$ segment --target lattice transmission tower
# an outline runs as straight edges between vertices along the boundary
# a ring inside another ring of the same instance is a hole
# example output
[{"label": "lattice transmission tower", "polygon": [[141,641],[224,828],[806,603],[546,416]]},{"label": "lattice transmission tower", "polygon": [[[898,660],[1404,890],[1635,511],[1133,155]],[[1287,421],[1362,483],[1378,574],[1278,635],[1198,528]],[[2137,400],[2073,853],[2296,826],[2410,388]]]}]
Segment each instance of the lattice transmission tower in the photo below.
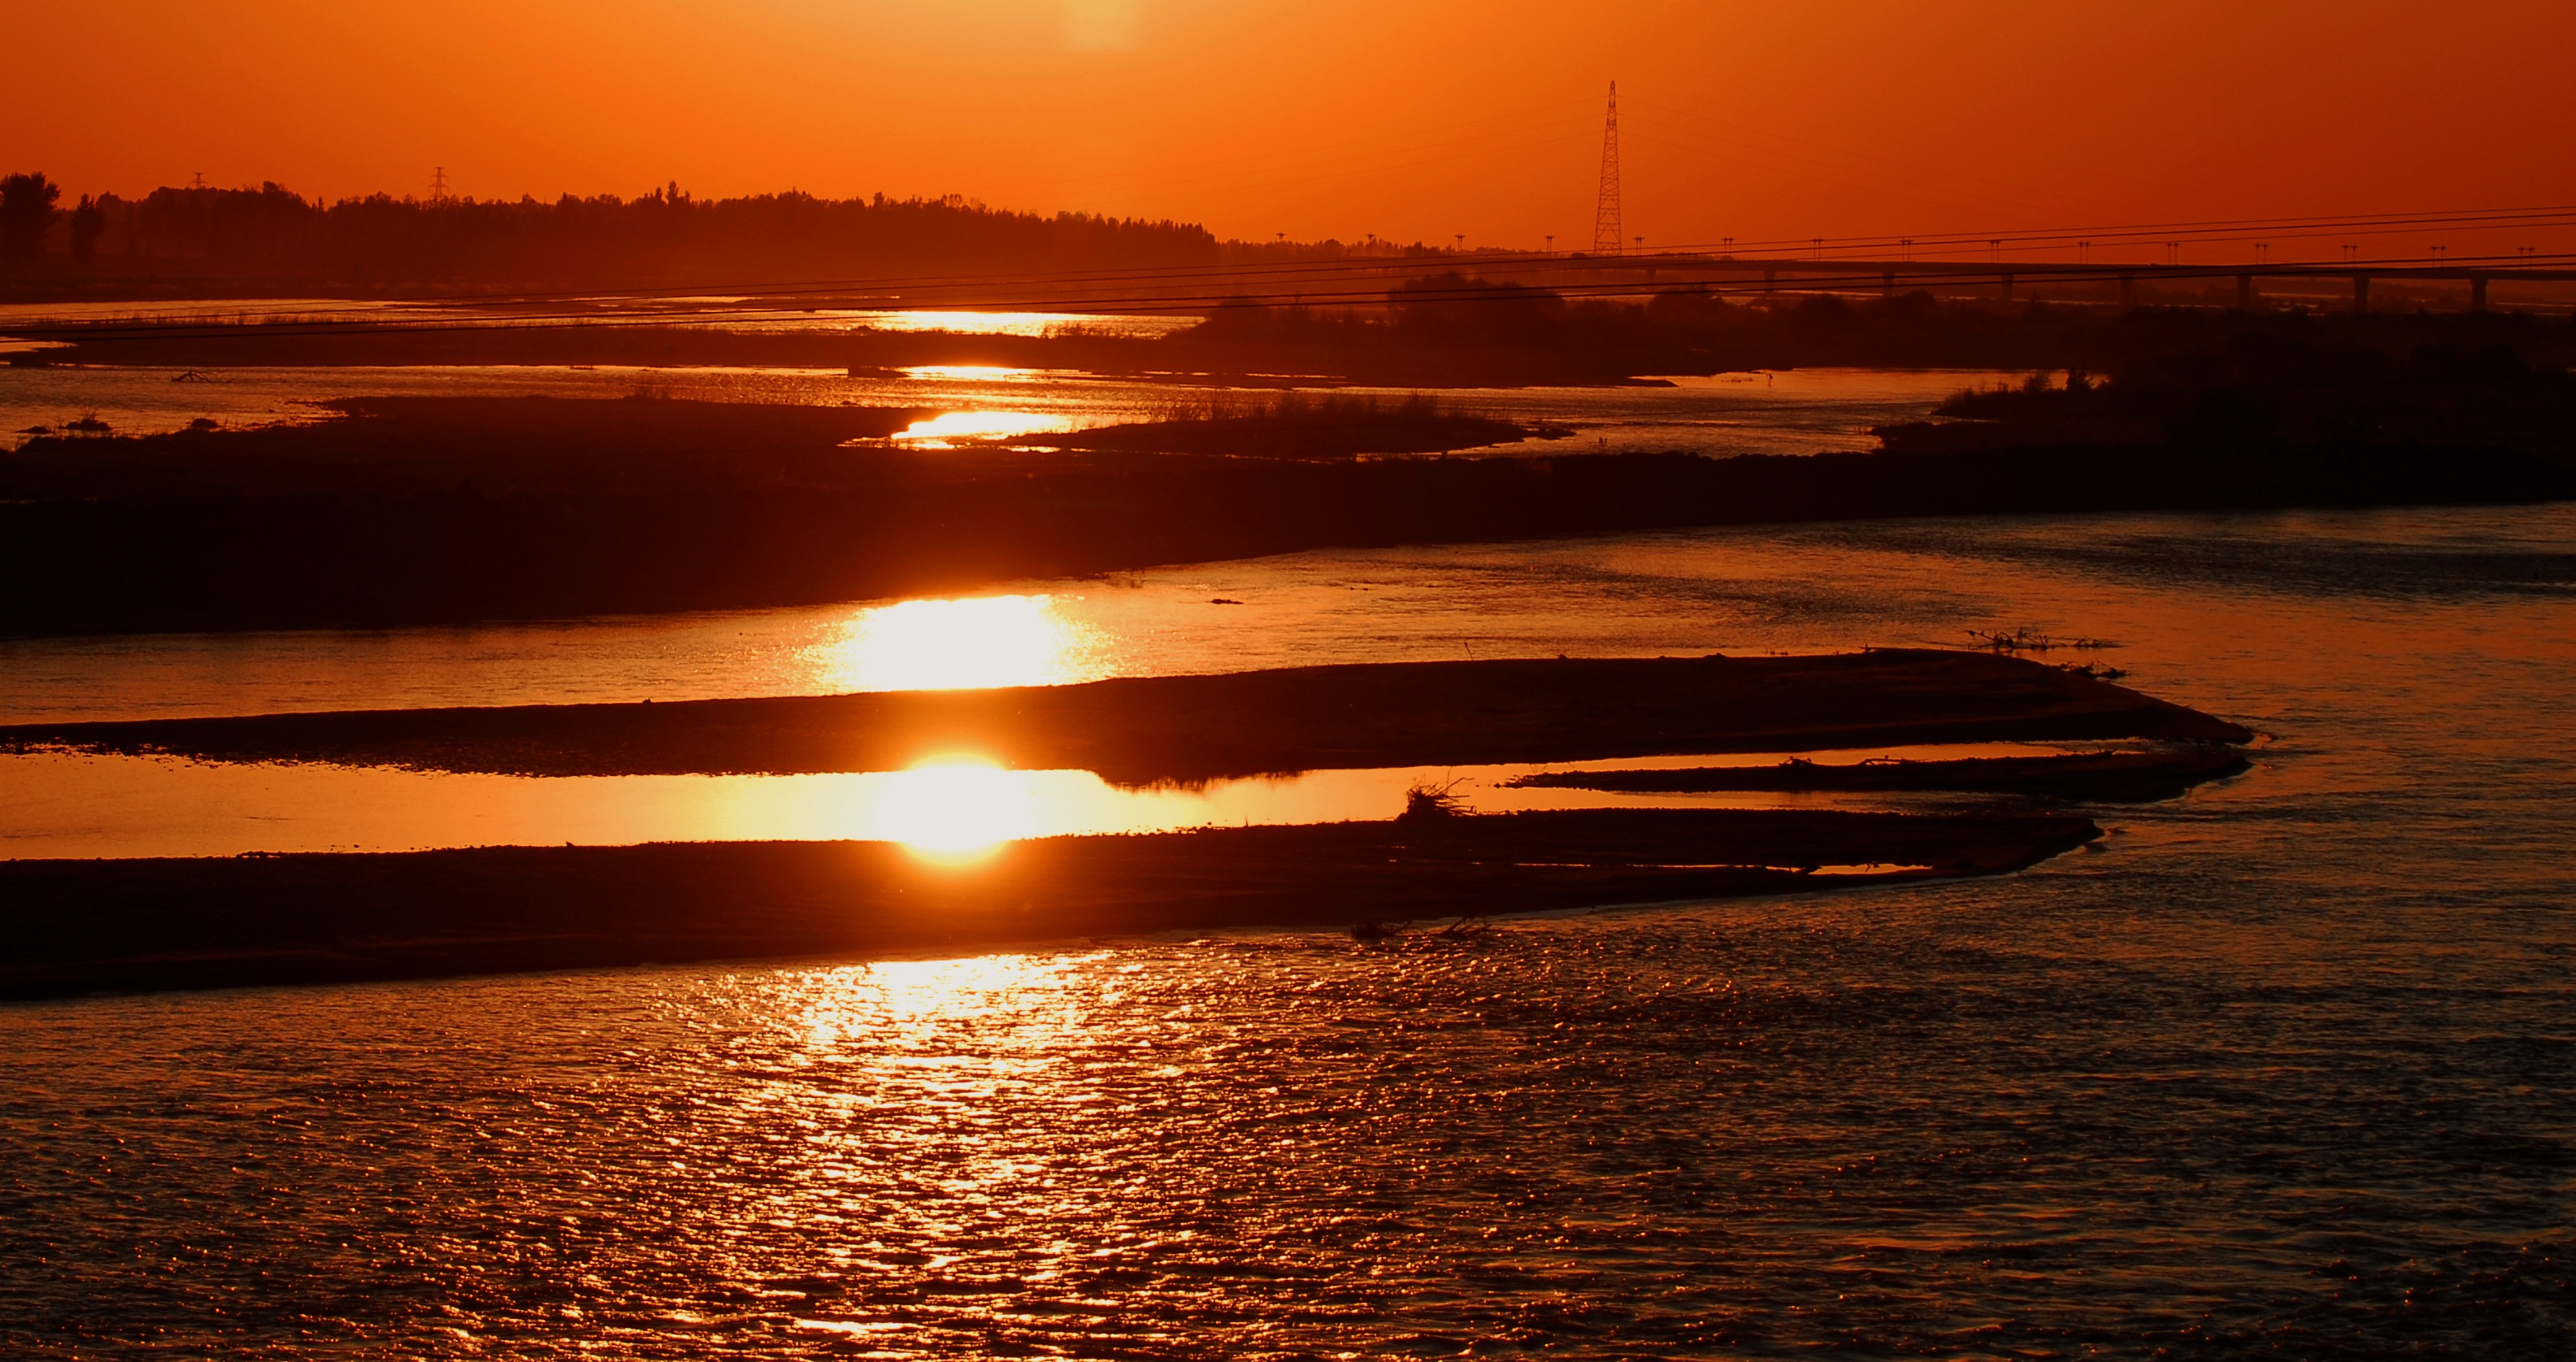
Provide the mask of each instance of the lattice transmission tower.
[{"label": "lattice transmission tower", "polygon": [[1595,220],[1594,254],[1617,255],[1622,253],[1623,237],[1618,139],[1616,84],[1614,79],[1610,84]]}]

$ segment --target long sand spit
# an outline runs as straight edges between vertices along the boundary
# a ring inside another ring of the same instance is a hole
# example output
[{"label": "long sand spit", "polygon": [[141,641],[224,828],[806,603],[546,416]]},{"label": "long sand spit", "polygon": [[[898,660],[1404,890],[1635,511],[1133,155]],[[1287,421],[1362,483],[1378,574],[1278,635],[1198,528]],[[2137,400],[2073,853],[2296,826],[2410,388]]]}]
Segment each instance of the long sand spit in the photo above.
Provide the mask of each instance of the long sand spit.
[{"label": "long sand spit", "polygon": [[[972,951],[1034,941],[1236,927],[1348,927],[1362,923],[1784,892],[1830,884],[2006,871],[2072,849],[2100,834],[2088,819],[2061,815],[1908,815],[1825,812],[1642,809],[1569,811],[1040,839],[1006,845],[982,861],[950,866],[885,842],[738,842],[189,859],[0,862],[0,997],[329,982],[736,959]],[[1878,867],[1873,874],[1813,875],[1815,867]]]},{"label": "long sand spit", "polygon": [[2242,744],[2253,737],[2244,727],[2075,672],[2019,658],[1960,651],[1890,649],[1827,656],[1513,660],[1339,665],[1226,674],[1117,679],[1063,686],[674,702],[359,711],[0,728],[0,750],[160,754],[204,760],[320,762],[513,775],[790,774],[903,770],[927,758],[969,753],[1014,769],[1088,769],[1115,783],[1186,782],[1316,769],[1549,762],[1709,753],[1818,750],[1963,742],[2154,739]]},{"label": "long sand spit", "polygon": [[[2101,835],[2088,818],[2041,812],[1905,814],[1807,810],[1601,809],[1470,816],[1433,803],[1392,821],[1032,839],[953,865],[886,842],[728,842],[606,847],[489,847],[398,853],[0,863],[0,996],[289,984],[737,959],[974,950],[1022,942],[1180,930],[1332,926],[1771,893],[1907,878],[2002,873],[2060,854]],[[1035,688],[652,704],[386,711],[26,727],[0,733],[7,746],[250,761],[321,761],[537,775],[884,770],[957,749],[1020,767],[1082,767],[1134,784],[1329,767],[1415,766],[1976,741],[2144,738],[2186,743],[2242,743],[2244,728],[2071,671],[2005,657],[1929,650],[1815,657],[1555,660],[1341,666]]]}]

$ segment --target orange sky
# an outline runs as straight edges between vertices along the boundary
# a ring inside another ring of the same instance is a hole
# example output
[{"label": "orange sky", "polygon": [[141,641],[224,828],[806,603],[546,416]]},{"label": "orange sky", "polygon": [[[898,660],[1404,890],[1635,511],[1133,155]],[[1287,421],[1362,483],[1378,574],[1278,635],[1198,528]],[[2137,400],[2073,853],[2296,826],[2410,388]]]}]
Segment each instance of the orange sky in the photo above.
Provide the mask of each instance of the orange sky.
[{"label": "orange sky", "polygon": [[[0,156],[83,191],[274,179],[307,194],[423,193],[436,163],[462,194],[635,193],[672,178],[701,195],[795,186],[819,193],[964,194],[998,205],[1190,218],[1229,236],[1381,236],[1517,246],[1588,243],[1605,81],[1621,81],[1628,230],[1664,244],[2532,205],[2576,203],[2576,6],[2557,0],[2409,5],[2291,0],[2256,3],[1576,3],[1548,0],[377,0],[103,1],[10,7],[17,52]],[[2576,236],[2528,231],[2434,236],[2454,250],[2576,249]],[[2275,245],[2274,260],[2336,249]]]}]

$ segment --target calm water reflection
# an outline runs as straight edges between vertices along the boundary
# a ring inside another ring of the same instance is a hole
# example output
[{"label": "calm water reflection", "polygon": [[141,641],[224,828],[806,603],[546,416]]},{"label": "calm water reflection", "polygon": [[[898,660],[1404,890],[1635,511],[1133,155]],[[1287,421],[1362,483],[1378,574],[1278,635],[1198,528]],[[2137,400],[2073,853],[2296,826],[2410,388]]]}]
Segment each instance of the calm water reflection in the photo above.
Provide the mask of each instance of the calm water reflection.
[{"label": "calm water reflection", "polygon": [[[1917,807],[1941,797],[1772,794],[1640,795],[1505,785],[1512,777],[1540,770],[1771,764],[1790,754],[1733,754],[1555,764],[1329,770],[1174,787],[1115,787],[1088,770],[1005,771],[974,753],[939,754],[903,771],[781,776],[653,776],[530,778],[307,765],[207,764],[164,759],[46,754],[0,757],[0,859],[234,855],[254,851],[403,850],[479,845],[628,845],[669,840],[890,840],[941,853],[982,852],[1006,840],[1078,834],[1158,832],[1200,827],[1390,819],[1400,813],[1413,785],[1447,786],[1468,808],[1484,812],[1595,807]],[[1949,757],[2040,753],[2058,749],[2004,743],[1796,754],[1831,763],[1881,756]]]}]

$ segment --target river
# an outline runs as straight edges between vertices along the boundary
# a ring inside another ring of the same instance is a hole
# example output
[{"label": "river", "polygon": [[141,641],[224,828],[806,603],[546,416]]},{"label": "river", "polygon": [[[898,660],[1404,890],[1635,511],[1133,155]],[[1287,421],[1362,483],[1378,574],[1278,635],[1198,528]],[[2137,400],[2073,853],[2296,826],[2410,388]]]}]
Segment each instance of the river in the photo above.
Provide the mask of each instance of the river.
[{"label": "river", "polygon": [[[2138,687],[2264,732],[2252,772],[2167,805],[2093,810],[2112,834],[2095,848],[2001,879],[1509,920],[1478,936],[1415,932],[1379,946],[1296,932],[1058,943],[973,959],[742,963],[382,985],[80,1000],[0,1008],[0,1350],[23,1356],[1403,1356],[1732,1357],[1836,1350],[1859,1356],[2564,1355],[2576,1334],[2570,1294],[2576,777],[2576,507],[1882,522],[1294,556],[999,589],[987,600],[389,634],[102,640],[0,649],[12,715],[66,717],[370,704],[763,693],[1427,657],[1795,650],[1964,641],[1970,628],[2090,635]],[[933,627],[980,611],[1012,614],[1018,629]]]}]

